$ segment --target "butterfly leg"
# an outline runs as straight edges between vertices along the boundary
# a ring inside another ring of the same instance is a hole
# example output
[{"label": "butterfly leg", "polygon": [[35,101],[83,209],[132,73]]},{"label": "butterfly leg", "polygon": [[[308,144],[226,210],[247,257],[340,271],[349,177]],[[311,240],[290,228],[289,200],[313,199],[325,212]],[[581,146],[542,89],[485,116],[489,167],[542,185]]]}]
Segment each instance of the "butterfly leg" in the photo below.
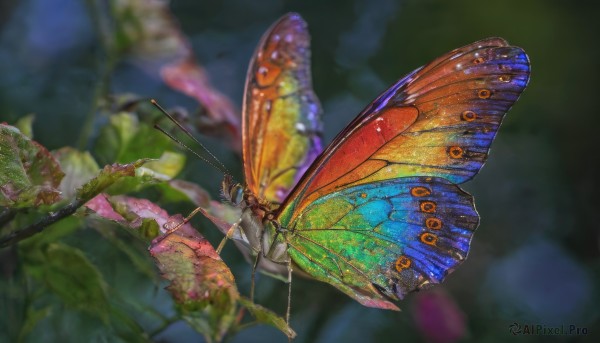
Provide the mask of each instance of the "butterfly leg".
[{"label": "butterfly leg", "polygon": [[[290,323],[291,303],[292,280],[292,267],[291,258],[288,258],[287,262],[288,274],[288,298],[286,314],[286,323],[289,327]],[[288,337],[290,341],[292,340]],[[289,250],[289,246],[288,244],[288,248]]]},{"label": "butterfly leg", "polygon": [[260,253],[256,255],[255,261],[252,268],[251,281],[250,298],[253,303],[254,301],[255,283],[256,277],[256,273],[259,262],[260,264],[261,254]]},{"label": "butterfly leg", "polygon": [[238,221],[233,224],[227,232],[225,236],[220,243],[216,250],[217,254],[221,255],[220,254],[225,245],[227,241],[233,237],[236,229],[240,230],[239,229],[242,220],[241,217]]},{"label": "butterfly leg", "polygon": [[189,222],[198,212],[202,210],[202,207],[198,207],[194,210],[186,217],[179,223],[175,226],[171,228],[167,227],[169,226],[168,224],[170,223],[165,223],[162,227],[166,230],[164,235],[162,236],[165,237],[171,234],[176,231],[182,226]]}]

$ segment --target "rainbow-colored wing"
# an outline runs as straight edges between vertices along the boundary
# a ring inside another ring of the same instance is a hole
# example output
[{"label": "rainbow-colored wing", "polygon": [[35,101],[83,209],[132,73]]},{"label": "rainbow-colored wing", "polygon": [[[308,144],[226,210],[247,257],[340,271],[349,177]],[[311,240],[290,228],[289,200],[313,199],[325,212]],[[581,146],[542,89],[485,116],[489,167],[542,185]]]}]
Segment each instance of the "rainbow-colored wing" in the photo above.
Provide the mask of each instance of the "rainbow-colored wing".
[{"label": "rainbow-colored wing", "polygon": [[259,43],[248,70],[244,99],[243,118],[243,153],[245,177],[248,189],[260,198],[276,203],[281,203],[298,180],[321,151],[322,147],[319,136],[321,127],[319,116],[321,112],[319,101],[313,91],[310,73],[310,57],[309,36],[306,24],[298,14],[291,13],[283,17],[266,32]]},{"label": "rainbow-colored wing", "polygon": [[309,169],[280,208],[276,220],[291,231],[287,238],[293,260],[301,269],[318,279],[332,284],[367,306],[386,308],[397,308],[387,299],[396,299],[428,283],[438,283],[466,257],[472,233],[477,226],[478,218],[471,197],[456,186],[477,174],[487,157],[489,148],[503,117],[526,86],[529,76],[529,61],[522,49],[510,46],[501,38],[489,38],[452,51],[403,78],[366,108],[332,143]]},{"label": "rainbow-colored wing", "polygon": [[437,283],[467,255],[472,233],[477,228],[479,218],[474,208],[472,197],[457,186],[442,178],[418,177],[407,177],[350,187],[320,198],[306,207],[305,211],[291,225],[294,233],[289,239],[289,254],[295,263],[314,278],[334,285],[366,306],[393,309],[398,308],[384,298],[398,299],[414,289],[431,282]]}]

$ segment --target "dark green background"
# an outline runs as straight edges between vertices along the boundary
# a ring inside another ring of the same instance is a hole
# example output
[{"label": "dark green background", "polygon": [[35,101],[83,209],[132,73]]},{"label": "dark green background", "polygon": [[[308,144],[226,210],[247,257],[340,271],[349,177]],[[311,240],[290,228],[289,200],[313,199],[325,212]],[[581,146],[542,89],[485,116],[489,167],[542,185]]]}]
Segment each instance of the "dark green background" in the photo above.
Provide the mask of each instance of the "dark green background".
[{"label": "dark green background", "polygon": [[[600,234],[598,216],[598,141],[600,126],[598,103],[600,8],[597,1],[445,1],[441,0],[267,1],[228,0],[224,1],[172,0],[172,8],[202,65],[206,67],[215,86],[240,105],[247,62],[261,34],[276,18],[289,11],[298,11],[308,23],[312,38],[314,88],[324,107],[325,141],[329,142],[365,105],[406,73],[452,49],[489,36],[499,36],[524,49],[531,58],[531,82],[502,125],[485,168],[465,188],[474,195],[481,220],[468,260],[436,290],[453,300],[466,319],[463,342],[559,341],[570,342],[596,342],[600,340],[599,310]],[[35,139],[51,149],[75,144],[98,79],[101,54],[83,0],[4,0],[0,6],[0,121],[13,122],[21,116],[35,112]],[[329,286],[296,278],[293,285],[292,326],[299,332],[298,342],[398,342],[425,341],[415,324],[414,313],[424,293],[410,296],[399,305],[404,311],[396,313],[364,308]],[[82,239],[79,243],[101,270],[112,275],[107,280],[127,297],[154,304],[160,311],[171,311],[168,295],[130,270],[131,264],[100,241],[93,244]],[[118,65],[111,86],[115,92],[128,92],[159,99],[167,106],[182,105],[193,111],[194,102],[174,92],[129,63]],[[100,323],[66,310],[41,324],[30,341],[55,341],[69,337],[74,341],[107,339]],[[588,336],[512,336],[507,327],[512,323],[587,327]],[[288,287],[264,277],[258,279],[258,302],[283,314]],[[201,163],[193,162],[181,177],[206,185],[215,197],[220,176]],[[284,336],[270,327],[257,327],[238,333],[233,342],[256,342],[285,341]],[[226,249],[225,261],[232,265],[241,289],[246,292],[250,269],[231,246]],[[196,341],[201,338],[184,324],[176,324],[160,336],[161,341]],[[240,159],[216,142],[207,142],[240,177]],[[196,219],[203,232],[215,231],[207,222]],[[207,233],[215,243],[219,235]]]}]

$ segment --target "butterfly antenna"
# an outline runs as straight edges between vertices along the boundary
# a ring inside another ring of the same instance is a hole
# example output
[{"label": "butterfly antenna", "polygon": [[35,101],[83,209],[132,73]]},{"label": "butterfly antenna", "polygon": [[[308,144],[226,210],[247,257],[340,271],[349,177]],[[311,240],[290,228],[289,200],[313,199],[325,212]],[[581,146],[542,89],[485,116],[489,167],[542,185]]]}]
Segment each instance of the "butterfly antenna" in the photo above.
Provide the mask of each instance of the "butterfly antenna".
[{"label": "butterfly antenna", "polygon": [[153,98],[149,101],[168,118],[180,129],[189,137],[196,143],[212,158],[213,162],[209,161],[208,159],[194,151],[187,146],[182,142],[174,137],[155,123],[154,128],[160,131],[174,141],[214,168],[227,175],[230,175],[229,171],[226,168],[217,157],[213,154],[186,128],[180,123],[161,106]]},{"label": "butterfly antenna", "polygon": [[229,176],[229,172],[223,167],[221,167],[220,163],[217,165],[213,163],[195,151],[173,136],[167,132],[161,127],[156,124],[155,123],[154,128],[158,130],[167,136],[172,140],[181,146],[212,167],[223,173]]}]

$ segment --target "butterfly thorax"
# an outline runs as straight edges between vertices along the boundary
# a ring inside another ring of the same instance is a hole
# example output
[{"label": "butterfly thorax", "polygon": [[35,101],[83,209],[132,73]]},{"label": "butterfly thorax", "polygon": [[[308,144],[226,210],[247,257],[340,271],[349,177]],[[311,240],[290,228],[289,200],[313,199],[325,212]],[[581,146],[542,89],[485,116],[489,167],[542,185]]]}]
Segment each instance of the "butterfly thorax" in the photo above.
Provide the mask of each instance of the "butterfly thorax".
[{"label": "butterfly thorax", "polygon": [[234,205],[242,209],[242,213],[238,222],[235,228],[239,234],[234,234],[232,238],[248,247],[251,256],[256,256],[260,254],[275,263],[283,263],[289,259],[287,252],[287,246],[284,235],[285,231],[275,219],[274,211],[278,208],[278,205],[274,204],[255,195],[252,191],[238,183],[234,182],[231,176],[227,175],[223,180],[222,189],[224,198]]}]

